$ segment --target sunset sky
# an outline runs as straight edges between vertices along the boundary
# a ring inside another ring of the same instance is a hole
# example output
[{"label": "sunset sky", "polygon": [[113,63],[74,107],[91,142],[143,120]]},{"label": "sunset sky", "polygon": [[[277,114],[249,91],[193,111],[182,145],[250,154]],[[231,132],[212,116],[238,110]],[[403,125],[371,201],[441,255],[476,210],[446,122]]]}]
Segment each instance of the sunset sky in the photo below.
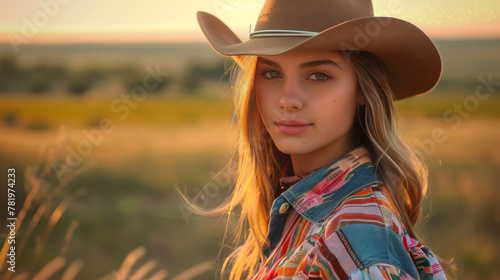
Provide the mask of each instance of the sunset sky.
[{"label": "sunset sky", "polygon": [[[205,11],[216,15],[232,28],[243,41],[248,39],[250,24],[254,27],[258,15],[265,1],[261,0],[193,0],[187,1],[157,0],[27,0],[9,1],[3,0],[0,5],[0,41],[7,42],[15,38],[26,43],[117,42],[159,42],[182,41],[201,41],[205,40],[196,20],[196,11]],[[437,1],[425,0],[373,0],[376,15],[388,15],[410,21],[421,28],[433,38],[500,38],[500,1],[442,0]],[[313,4],[315,0],[308,0]]]}]

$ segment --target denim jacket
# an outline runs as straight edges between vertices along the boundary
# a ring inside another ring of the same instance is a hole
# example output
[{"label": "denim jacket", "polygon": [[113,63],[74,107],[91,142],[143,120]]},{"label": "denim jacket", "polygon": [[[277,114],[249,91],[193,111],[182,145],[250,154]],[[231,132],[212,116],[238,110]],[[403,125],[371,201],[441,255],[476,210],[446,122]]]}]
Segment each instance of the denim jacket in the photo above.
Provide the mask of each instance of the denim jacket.
[{"label": "denim jacket", "polygon": [[[440,279],[446,279],[440,265],[431,251],[408,235],[397,210],[385,186],[376,176],[369,153],[364,146],[359,146],[338,160],[321,168],[299,175],[281,176],[280,183],[284,191],[274,200],[270,215],[268,238],[270,246],[264,249],[267,260],[252,279]],[[285,169],[291,170],[290,161]]]}]

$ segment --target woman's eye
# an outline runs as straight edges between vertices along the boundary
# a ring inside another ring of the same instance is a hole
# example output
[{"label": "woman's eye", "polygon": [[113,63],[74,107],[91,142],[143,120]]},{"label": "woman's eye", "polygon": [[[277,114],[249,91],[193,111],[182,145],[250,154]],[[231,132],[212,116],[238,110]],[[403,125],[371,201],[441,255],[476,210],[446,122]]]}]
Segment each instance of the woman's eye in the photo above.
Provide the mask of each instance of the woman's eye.
[{"label": "woman's eye", "polygon": [[[315,73],[314,73],[309,76],[310,79],[318,81],[324,81],[329,79],[330,77],[327,75],[323,73],[319,72]],[[275,79],[280,77],[280,73],[277,71],[273,70],[270,70],[263,72],[261,75],[268,79]]]},{"label": "woman's eye", "polygon": [[322,81],[329,79],[330,77],[323,73],[314,73],[308,77],[316,77],[311,79],[315,80]]},{"label": "woman's eye", "polygon": [[279,76],[279,72],[272,70],[268,70],[270,71],[267,71],[261,74],[266,78],[271,79],[278,78]]}]

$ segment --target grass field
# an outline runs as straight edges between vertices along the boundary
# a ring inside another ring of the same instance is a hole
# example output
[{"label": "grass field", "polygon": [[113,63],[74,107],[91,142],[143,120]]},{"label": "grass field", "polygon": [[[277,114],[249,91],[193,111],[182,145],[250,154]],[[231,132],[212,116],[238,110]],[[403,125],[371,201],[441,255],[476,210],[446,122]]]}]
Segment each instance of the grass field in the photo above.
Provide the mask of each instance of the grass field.
[{"label": "grass field", "polygon": [[[29,174],[27,166],[41,166],[50,150],[61,146],[63,150],[55,161],[61,163],[80,147],[84,150],[86,141],[91,144],[79,161],[67,174],[76,175],[55,198],[49,209],[55,209],[57,202],[72,196],[71,202],[53,229],[43,252],[35,259],[26,251],[18,264],[19,269],[33,273],[61,254],[68,261],[81,260],[83,265],[78,279],[93,279],[118,271],[124,258],[137,247],[144,246],[147,253],[137,265],[145,265],[151,260],[156,260],[156,267],[168,270],[168,279],[197,265],[209,261],[213,264],[208,271],[194,279],[206,279],[214,274],[225,225],[224,219],[196,216],[186,212],[183,204],[173,192],[173,186],[185,187],[188,194],[194,196],[224,164],[234,139],[230,124],[232,109],[229,97],[203,96],[151,96],[134,107],[123,102],[118,104],[129,110],[113,110],[114,99],[0,97],[0,170],[16,167],[20,200],[29,191],[22,184],[30,185],[22,176]],[[499,119],[500,97],[494,95],[461,113],[455,110],[454,104],[463,104],[469,95],[434,93],[428,96],[397,102],[401,133],[410,145],[425,155],[429,168],[430,183],[429,196],[425,209],[427,242],[436,253],[447,258],[454,257],[459,266],[459,279],[497,279],[500,275],[499,257],[500,247],[500,192],[496,185],[500,178],[500,140]],[[205,195],[204,204],[212,207],[227,194],[227,181],[219,180],[216,189]],[[47,190],[58,182],[53,173],[47,179]],[[41,218],[38,232],[42,233],[43,225],[51,220],[46,214]],[[68,241],[64,242],[74,221],[78,223]],[[38,241],[33,237],[26,248],[34,248]],[[108,119],[106,131],[99,126],[102,119]],[[43,204],[43,196],[32,205]],[[442,115],[450,109],[447,119]],[[436,129],[440,132],[438,138],[434,136]]]}]

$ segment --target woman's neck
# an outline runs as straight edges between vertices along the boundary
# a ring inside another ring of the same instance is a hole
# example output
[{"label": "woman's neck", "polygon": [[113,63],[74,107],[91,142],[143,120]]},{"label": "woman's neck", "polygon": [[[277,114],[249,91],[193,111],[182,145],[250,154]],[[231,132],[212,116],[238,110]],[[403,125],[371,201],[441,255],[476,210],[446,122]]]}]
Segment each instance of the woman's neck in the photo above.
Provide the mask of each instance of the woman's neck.
[{"label": "woman's neck", "polygon": [[315,170],[335,161],[354,149],[356,147],[352,141],[349,141],[345,143],[338,143],[323,148],[310,153],[302,154],[294,154],[290,155],[294,173],[295,175],[299,175]]}]

